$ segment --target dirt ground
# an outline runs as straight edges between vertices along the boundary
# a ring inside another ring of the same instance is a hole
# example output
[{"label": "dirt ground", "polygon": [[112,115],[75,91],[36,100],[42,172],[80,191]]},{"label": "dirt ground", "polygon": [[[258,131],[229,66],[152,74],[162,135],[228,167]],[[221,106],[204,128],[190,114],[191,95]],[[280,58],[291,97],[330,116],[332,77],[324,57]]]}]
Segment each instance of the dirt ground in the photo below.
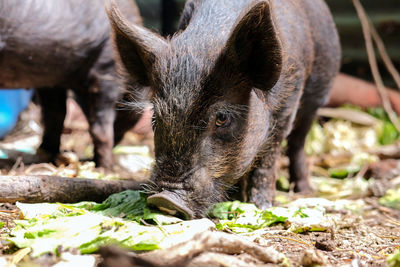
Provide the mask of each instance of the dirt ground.
[{"label": "dirt ground", "polygon": [[[252,240],[262,246],[271,246],[280,252],[284,253],[290,261],[291,266],[388,266],[387,256],[400,248],[400,211],[378,205],[378,197],[371,193],[361,198],[363,204],[360,210],[353,211],[343,210],[339,211],[331,210],[326,213],[336,216],[337,220],[333,228],[326,232],[308,232],[304,234],[296,234],[285,230],[283,226],[274,226],[258,233],[257,237]],[[74,163],[70,161],[70,166],[66,167],[62,166],[57,167],[52,164],[24,164],[21,160],[13,161],[2,160],[1,164],[0,175],[36,174],[61,175],[65,174],[73,175],[74,169]],[[89,158],[91,146],[90,138],[87,132],[85,123],[67,124],[62,138],[63,150],[74,150],[76,155],[81,159]],[[22,115],[22,121],[10,136],[1,143],[8,143],[36,136],[37,140],[32,141],[32,146],[37,146],[40,135],[39,111],[37,107],[32,107]],[[0,232],[0,253],[3,257],[18,252],[17,248],[11,246],[3,239],[14,225],[13,220],[20,218],[20,212],[13,204],[3,203],[0,206],[0,221],[5,223]],[[130,132],[123,142],[130,145],[147,145],[152,146],[151,135],[143,137]],[[235,255],[240,259],[248,263],[248,266],[273,266],[253,259],[249,256],[243,255]],[[281,193],[290,199],[301,197],[289,193]],[[44,266],[57,260],[53,256],[51,260],[39,265]],[[120,169],[120,177],[126,177],[128,173]]]},{"label": "dirt ground", "polygon": [[275,247],[289,258],[294,266],[301,266],[305,259],[310,256],[308,251],[312,251],[311,256],[316,255],[322,265],[345,266],[387,266],[386,259],[388,254],[392,254],[396,248],[399,248],[400,230],[400,213],[388,209],[379,207],[374,198],[363,199],[368,203],[368,211],[363,214],[357,215],[347,213],[339,214],[340,220],[331,233],[313,232],[305,234],[288,234],[288,232],[277,233],[277,235],[268,235],[264,236],[266,242]]}]

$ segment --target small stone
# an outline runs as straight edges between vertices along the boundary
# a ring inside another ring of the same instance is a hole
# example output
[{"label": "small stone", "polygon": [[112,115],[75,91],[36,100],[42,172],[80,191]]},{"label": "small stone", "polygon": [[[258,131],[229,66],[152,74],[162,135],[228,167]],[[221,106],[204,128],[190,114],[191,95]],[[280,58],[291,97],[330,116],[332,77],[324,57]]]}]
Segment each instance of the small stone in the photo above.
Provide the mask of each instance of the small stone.
[{"label": "small stone", "polygon": [[327,260],[323,254],[320,251],[316,250],[311,250],[311,249],[305,251],[301,261],[302,266],[311,267],[321,266],[325,266],[328,265]]},{"label": "small stone", "polygon": [[316,241],[315,246],[316,248],[325,251],[333,251],[336,247],[336,245],[334,241],[329,239],[321,238]]},{"label": "small stone", "polygon": [[256,238],[252,241],[262,246],[266,246],[264,247],[270,246],[270,242],[271,244],[270,240],[265,239],[265,238],[258,237]]}]

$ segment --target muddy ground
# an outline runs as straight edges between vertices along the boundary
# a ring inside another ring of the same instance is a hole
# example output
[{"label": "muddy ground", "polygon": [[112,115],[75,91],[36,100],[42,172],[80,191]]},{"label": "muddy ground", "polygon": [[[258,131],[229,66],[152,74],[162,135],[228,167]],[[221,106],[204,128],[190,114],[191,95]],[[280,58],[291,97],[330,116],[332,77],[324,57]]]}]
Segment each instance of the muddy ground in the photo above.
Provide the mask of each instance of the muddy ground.
[{"label": "muddy ground", "polygon": [[[359,209],[351,211],[347,210],[332,210],[327,212],[336,216],[337,220],[333,227],[326,232],[308,232],[304,234],[297,234],[287,231],[280,225],[272,227],[265,231],[257,233],[257,237],[251,239],[262,246],[271,246],[286,255],[290,261],[291,266],[311,266],[315,265],[346,266],[388,266],[387,257],[400,247],[400,211],[379,205],[378,200],[380,194],[374,193],[374,188],[370,188],[366,193],[356,196],[347,196],[348,199],[361,200]],[[40,164],[24,164],[20,159],[1,162],[0,175],[37,174],[68,176],[74,176],[75,167],[74,156],[70,156],[69,166],[57,166],[48,163]],[[87,130],[87,125],[81,120],[68,121],[62,139],[62,150],[75,151],[75,155],[82,159],[90,157],[91,143]],[[10,143],[20,140],[27,140],[31,138],[27,146],[37,147],[41,135],[40,127],[39,112],[37,107],[31,105],[30,110],[22,115],[22,120],[15,129],[2,143]],[[6,242],[5,238],[10,229],[14,226],[13,220],[20,218],[20,211],[12,204],[2,203],[0,207],[0,221],[6,222],[0,231],[2,239],[0,245],[0,254],[2,258],[10,258],[10,255],[15,255],[19,250]],[[152,147],[151,134],[144,137],[133,133],[128,133],[123,143],[131,145],[146,145]],[[271,264],[262,263],[247,255],[235,255],[242,262],[247,262],[249,266],[271,266]],[[57,261],[57,257],[47,255],[47,260],[34,259],[40,266],[50,265]],[[117,176],[134,178],[143,177],[136,174],[130,174],[126,170],[117,168],[115,171]],[[290,193],[280,193],[290,199],[303,197]],[[310,163],[312,169],[320,170],[319,167],[313,168],[312,164],[320,160],[313,157]],[[385,180],[385,188],[390,187],[390,182]],[[97,256],[97,263],[102,260]],[[373,187],[377,187],[380,183],[376,183]],[[281,162],[285,165],[284,157]],[[225,266],[232,266],[231,262]],[[94,171],[103,172],[97,169]]]}]

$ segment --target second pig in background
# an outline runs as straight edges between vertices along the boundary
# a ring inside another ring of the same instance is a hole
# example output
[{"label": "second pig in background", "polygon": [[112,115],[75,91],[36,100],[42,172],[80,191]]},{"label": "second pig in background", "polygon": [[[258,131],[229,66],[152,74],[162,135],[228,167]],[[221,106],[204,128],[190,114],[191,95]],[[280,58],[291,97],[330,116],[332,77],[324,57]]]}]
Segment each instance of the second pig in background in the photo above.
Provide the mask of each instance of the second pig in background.
[{"label": "second pig in background", "polygon": [[[110,36],[110,26],[104,7],[105,0],[1,0],[0,6],[0,88],[35,88],[41,104],[44,129],[43,139],[40,146],[41,158],[52,161],[59,154],[60,141],[66,110],[67,89],[71,89],[88,120],[90,126],[89,130],[94,144],[94,159],[98,166],[112,168],[112,155],[111,151],[115,141],[119,141],[125,131],[133,126],[141,115],[132,111],[119,110],[117,115],[115,109],[124,92],[117,74]],[[141,24],[141,19],[135,2],[131,0],[118,0],[119,5],[123,8],[125,17],[132,23]],[[117,116],[116,133],[114,135],[114,121]],[[139,99],[143,91],[134,96]]]}]

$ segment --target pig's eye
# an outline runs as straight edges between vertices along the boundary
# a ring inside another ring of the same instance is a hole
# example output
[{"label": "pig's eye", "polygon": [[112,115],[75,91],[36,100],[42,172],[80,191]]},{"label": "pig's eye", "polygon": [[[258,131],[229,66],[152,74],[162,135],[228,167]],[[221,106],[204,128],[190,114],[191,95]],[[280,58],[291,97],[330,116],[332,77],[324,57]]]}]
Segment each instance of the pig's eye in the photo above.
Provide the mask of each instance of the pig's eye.
[{"label": "pig's eye", "polygon": [[219,127],[226,127],[230,125],[231,120],[229,114],[225,112],[218,112],[216,115],[216,126]]}]

